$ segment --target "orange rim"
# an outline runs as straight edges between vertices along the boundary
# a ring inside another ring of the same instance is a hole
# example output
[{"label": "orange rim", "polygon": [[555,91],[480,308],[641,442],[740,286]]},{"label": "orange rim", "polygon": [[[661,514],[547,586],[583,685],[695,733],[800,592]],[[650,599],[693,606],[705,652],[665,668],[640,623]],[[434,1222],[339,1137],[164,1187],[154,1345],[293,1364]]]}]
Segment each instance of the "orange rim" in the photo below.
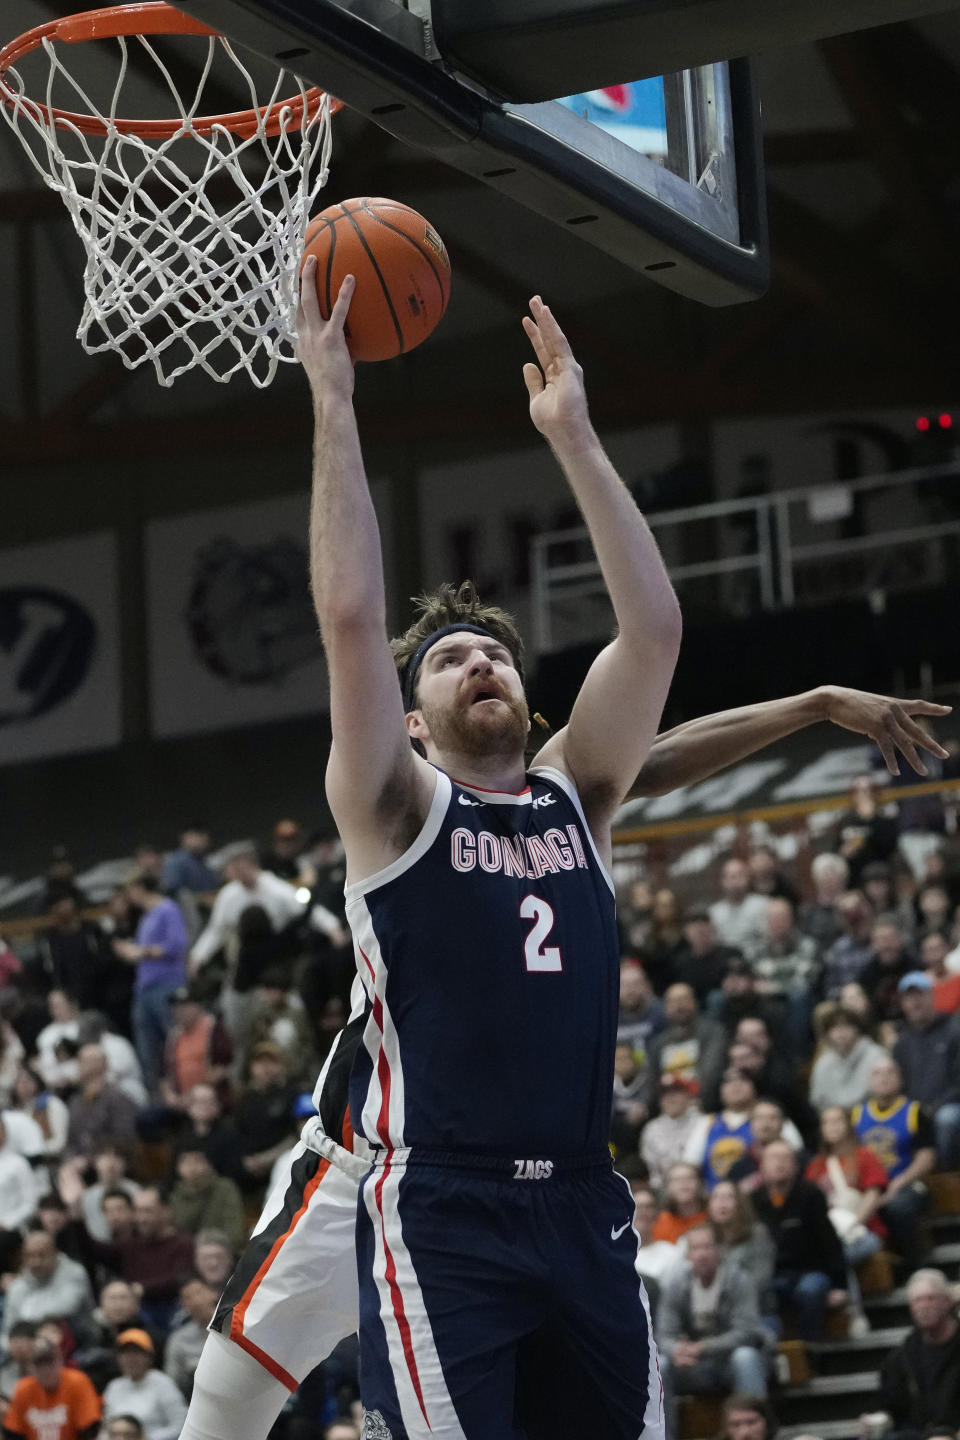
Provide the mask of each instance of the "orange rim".
[{"label": "orange rim", "polygon": [[[0,49],[0,99],[10,107],[24,105],[51,127],[63,122],[86,135],[107,135],[107,124],[99,117],[42,105],[11,90],[6,81],[7,72],[25,55],[40,47],[45,40],[73,43],[129,35],[190,34],[223,38],[222,33],[187,15],[162,0],[149,0],[145,3],[102,8],[47,22],[24,33]],[[283,129],[300,127],[304,116],[309,122],[320,108],[325,92],[316,87],[268,106],[193,118],[186,133],[208,135],[218,125],[245,139],[262,127],[266,135],[275,136]],[[149,139],[169,139],[183,129],[183,119],[149,120],[115,118],[112,127],[123,134]],[[331,113],[341,110],[343,102],[331,97]]]}]

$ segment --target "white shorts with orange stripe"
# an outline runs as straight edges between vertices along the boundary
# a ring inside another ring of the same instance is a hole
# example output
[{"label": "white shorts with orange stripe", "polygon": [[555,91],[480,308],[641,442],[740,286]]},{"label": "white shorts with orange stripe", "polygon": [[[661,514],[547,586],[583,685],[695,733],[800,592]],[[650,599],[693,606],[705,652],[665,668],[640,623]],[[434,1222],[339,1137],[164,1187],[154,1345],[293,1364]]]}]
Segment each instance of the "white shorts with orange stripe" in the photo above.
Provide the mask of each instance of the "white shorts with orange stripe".
[{"label": "white shorts with orange stripe", "polygon": [[292,1391],[347,1336],[358,1328],[358,1290],[355,1250],[358,1181],[370,1166],[368,1160],[348,1152],[324,1135],[312,1132],[293,1149],[288,1166],[272,1190],[247,1247],[225,1289],[210,1327],[243,1348]]}]

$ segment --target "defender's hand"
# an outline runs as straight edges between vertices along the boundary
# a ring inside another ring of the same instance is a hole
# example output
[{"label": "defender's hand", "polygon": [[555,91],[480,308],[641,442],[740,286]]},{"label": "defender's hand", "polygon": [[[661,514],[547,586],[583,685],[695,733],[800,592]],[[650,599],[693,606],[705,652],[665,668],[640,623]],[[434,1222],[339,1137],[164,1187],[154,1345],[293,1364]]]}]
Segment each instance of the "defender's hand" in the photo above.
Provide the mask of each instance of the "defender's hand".
[{"label": "defender's hand", "polygon": [[549,309],[538,295],[530,300],[532,317],[524,315],[522,323],[535,352],[538,364],[526,363],[523,368],[523,376],[530,399],[530,416],[536,428],[549,440],[575,437],[580,432],[589,432],[590,425],[582,371],[573,355],[570,345]]},{"label": "defender's hand", "polygon": [[941,759],[947,758],[948,753],[912,716],[941,716],[950,714],[952,707],[921,700],[904,700],[836,686],[826,686],[826,718],[841,727],[870,737],[878,745],[888,770],[893,776],[900,773],[896,750],[900,751],[914,770],[922,776],[928,773],[918,751],[918,747]]},{"label": "defender's hand", "polygon": [[349,399],[353,396],[354,370],[344,332],[347,315],[355,286],[355,278],[349,274],[343,281],[329,319],[325,321],[321,315],[316,288],[317,259],[312,255],[307,257],[301,277],[300,300],[297,313],[298,357],[306,372],[315,400],[321,401],[337,397]]}]

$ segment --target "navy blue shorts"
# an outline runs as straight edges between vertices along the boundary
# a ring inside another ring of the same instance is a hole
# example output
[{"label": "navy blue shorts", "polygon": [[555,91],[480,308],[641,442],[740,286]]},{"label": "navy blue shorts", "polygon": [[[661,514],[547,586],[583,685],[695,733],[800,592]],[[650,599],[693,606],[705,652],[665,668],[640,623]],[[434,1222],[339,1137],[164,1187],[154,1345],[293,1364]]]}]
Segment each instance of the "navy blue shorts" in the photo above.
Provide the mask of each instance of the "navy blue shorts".
[{"label": "navy blue shorts", "polygon": [[461,1164],[411,1162],[409,1156],[401,1163],[386,1158],[363,1181],[358,1210],[357,1250],[360,1279],[361,1392],[367,1414],[363,1436],[415,1440],[579,1440],[586,1430],[607,1440],[660,1440],[663,1432],[662,1388],[646,1297],[634,1267],[637,1250],[631,1190],[608,1162],[546,1170],[544,1161]]}]

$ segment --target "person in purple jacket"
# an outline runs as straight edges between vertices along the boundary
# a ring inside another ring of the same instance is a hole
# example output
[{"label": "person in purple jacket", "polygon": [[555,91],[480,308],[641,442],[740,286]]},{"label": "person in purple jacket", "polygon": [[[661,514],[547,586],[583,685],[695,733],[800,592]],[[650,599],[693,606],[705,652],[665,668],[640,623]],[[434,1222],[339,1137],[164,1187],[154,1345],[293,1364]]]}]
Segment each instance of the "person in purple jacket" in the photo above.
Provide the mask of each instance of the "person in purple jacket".
[{"label": "person in purple jacket", "polygon": [[137,967],[132,1004],[132,1023],[136,1050],[142,1066],[146,1085],[151,1096],[157,1093],[166,1038],[172,1023],[170,1000],[172,993],[186,982],[186,962],[190,942],[182,913],[177,903],[162,894],[158,880],[152,875],[140,874],[126,885],[129,900],[143,912],[134,940],[114,940],[114,953]]}]

